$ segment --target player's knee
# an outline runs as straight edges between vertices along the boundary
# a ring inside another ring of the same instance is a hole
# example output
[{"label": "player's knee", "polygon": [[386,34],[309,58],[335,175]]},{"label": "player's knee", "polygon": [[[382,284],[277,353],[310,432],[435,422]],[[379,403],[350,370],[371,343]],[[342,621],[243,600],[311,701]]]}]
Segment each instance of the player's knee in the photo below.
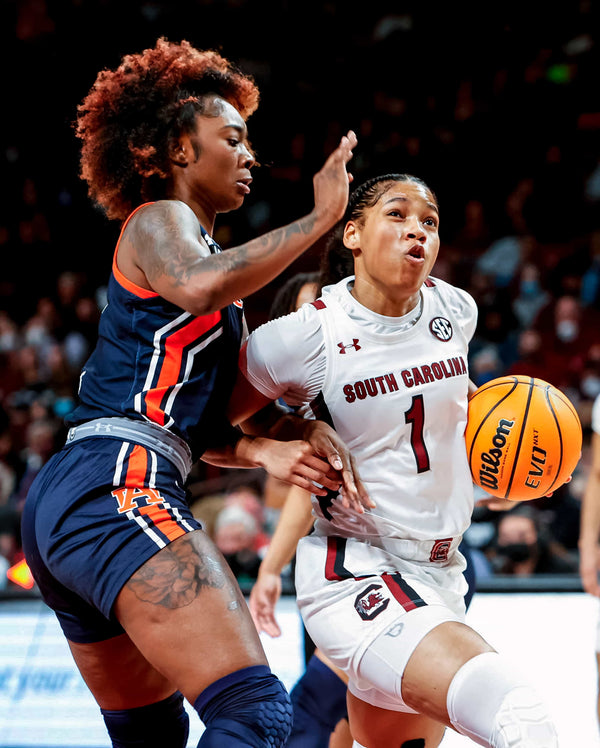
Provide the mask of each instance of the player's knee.
[{"label": "player's knee", "polygon": [[171,748],[186,748],[189,730],[189,721],[181,693],[177,692],[171,696],[159,702],[136,708],[124,710],[101,710],[112,744],[113,748],[132,748],[143,744],[149,748],[163,748],[167,745]]},{"label": "player's knee", "polygon": [[258,748],[280,748],[285,745],[290,732],[292,721],[292,710],[289,696],[280,680],[272,674],[267,666],[253,666],[234,672],[215,682],[199,695],[194,706],[206,727],[199,744],[199,748],[221,748],[225,746],[254,746]]},{"label": "player's knee", "polygon": [[477,655],[463,665],[455,675],[448,690],[447,701],[448,714],[455,729],[481,745],[499,748],[521,745],[531,748],[557,748],[558,744],[556,732],[547,710],[537,693],[519,677],[514,672],[496,652]]}]

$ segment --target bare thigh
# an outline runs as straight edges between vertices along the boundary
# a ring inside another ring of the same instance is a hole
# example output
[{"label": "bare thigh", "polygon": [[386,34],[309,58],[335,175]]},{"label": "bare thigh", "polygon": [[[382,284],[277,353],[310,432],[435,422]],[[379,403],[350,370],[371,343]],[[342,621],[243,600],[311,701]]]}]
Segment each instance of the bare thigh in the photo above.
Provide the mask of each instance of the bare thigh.
[{"label": "bare thigh", "polygon": [[495,651],[478,633],[465,624],[458,622],[446,622],[439,625],[428,633],[418,645],[409,660],[402,676],[402,697],[405,703],[417,711],[447,725],[450,725],[446,704],[447,694],[450,684],[456,673],[467,661],[480,654]]},{"label": "bare thigh", "polygon": [[[141,705],[131,684],[145,683],[146,704],[162,699],[178,688],[192,704],[205,688],[219,678],[244,667],[268,663],[244,598],[234,577],[221,554],[203,531],[195,531],[176,540],[150,558],[128,581],[116,599],[115,614],[128,635],[94,645],[70,645],[83,678],[103,708],[128,708]],[[136,679],[130,676],[135,669]]]},{"label": "bare thigh", "polygon": [[147,661],[135,646],[126,633],[117,637],[93,644],[68,642],[76,664],[84,680],[101,708],[112,710],[130,709],[156,702],[169,697],[177,688]]},{"label": "bare thigh", "polygon": [[348,707],[350,726],[350,730],[354,739],[367,748],[401,748],[407,742],[420,739],[425,741],[425,748],[435,748],[441,743],[445,730],[444,725],[424,715],[388,710],[364,702],[349,692],[348,697]]}]

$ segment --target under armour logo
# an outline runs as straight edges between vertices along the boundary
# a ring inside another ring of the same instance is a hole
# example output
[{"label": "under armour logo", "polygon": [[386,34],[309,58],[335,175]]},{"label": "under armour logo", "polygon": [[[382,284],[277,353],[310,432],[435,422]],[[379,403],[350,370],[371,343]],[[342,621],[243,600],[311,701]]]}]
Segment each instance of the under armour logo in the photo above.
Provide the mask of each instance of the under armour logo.
[{"label": "under armour logo", "polygon": [[107,433],[110,433],[112,429],[110,424],[97,423],[95,426],[95,433],[99,433],[103,431]]},{"label": "under armour logo", "polygon": [[353,348],[357,351],[361,349],[358,338],[353,338],[353,343],[345,345],[340,341],[337,345],[340,349],[340,354],[345,354],[347,349]]}]

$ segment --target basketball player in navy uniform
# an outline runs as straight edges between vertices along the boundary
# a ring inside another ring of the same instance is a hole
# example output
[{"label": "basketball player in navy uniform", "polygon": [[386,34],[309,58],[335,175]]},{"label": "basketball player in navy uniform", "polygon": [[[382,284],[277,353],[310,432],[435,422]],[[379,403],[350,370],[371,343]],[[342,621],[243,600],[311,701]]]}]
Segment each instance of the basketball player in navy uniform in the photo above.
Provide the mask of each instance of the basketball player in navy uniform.
[{"label": "basketball player in navy uniform", "polygon": [[271,439],[243,437],[223,416],[235,377],[243,327],[242,298],[267,284],[341,218],[347,202],[349,177],[345,169],[357,139],[349,132],[314,179],[314,211],[289,225],[222,254],[211,237],[217,214],[240,208],[249,192],[255,160],[247,139],[246,120],[259,103],[255,83],[218,54],[160,39],[154,48],[126,57],[115,71],[102,71],[78,111],[77,134],[82,141],[81,171],[92,197],[111,218],[122,222],[96,347],[80,375],[80,404],[71,415],[67,444],[46,464],[28,495],[23,518],[24,552],[44,599],[56,613],[80,672],[100,706],[113,746],[185,747],[189,730],[183,697],[195,707],[206,727],[200,746],[283,746],[290,728],[290,698],[270,668],[235,578],[186,505],[185,480],[192,464],[211,445],[220,447],[245,466],[259,465],[298,486],[322,485],[321,494],[340,485],[340,474],[318,455],[330,449],[317,434],[314,447],[299,439],[287,445]]},{"label": "basketball player in navy uniform", "polygon": [[366,182],[353,192],[341,227],[341,241],[354,257],[355,275],[324,289],[320,298],[296,312],[263,325],[251,334],[240,358],[240,373],[229,411],[233,422],[242,421],[277,397],[331,423],[351,450],[368,493],[376,506],[361,513],[350,512],[337,495],[313,496],[314,531],[299,541],[296,566],[297,601],[308,632],[319,649],[348,676],[350,727],[357,747],[438,746],[448,725],[478,744],[498,748],[557,748],[556,730],[537,692],[475,631],[465,623],[465,560],[458,548],[473,510],[473,488],[464,441],[468,394],[475,389],[467,370],[468,344],[476,325],[476,304],[466,292],[430,275],[439,249],[439,211],[435,195],[420,179],[407,175],[385,175]]}]

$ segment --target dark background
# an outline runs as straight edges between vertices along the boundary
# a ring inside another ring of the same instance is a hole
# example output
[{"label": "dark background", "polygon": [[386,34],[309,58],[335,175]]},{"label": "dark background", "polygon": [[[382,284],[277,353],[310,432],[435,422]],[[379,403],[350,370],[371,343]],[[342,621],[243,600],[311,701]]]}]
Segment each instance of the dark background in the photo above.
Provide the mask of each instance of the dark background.
[{"label": "dark background", "polygon": [[[600,390],[600,103],[598,39],[600,4],[584,0],[478,2],[345,2],[218,0],[4,0],[0,1],[0,556],[13,563],[20,558],[19,514],[32,479],[64,438],[64,416],[73,406],[81,366],[93,346],[119,227],[91,203],[79,175],[78,146],[73,129],[77,108],[102,68],[116,68],[123,55],[152,47],[159,36],[217,50],[256,78],[262,103],[249,121],[250,138],[262,166],[255,169],[252,193],[241,210],[218,217],[215,239],[226,249],[300,217],[312,209],[312,177],[348,129],[355,129],[359,140],[350,168],[358,181],[386,172],[410,172],[424,179],[436,193],[441,207],[441,251],[433,273],[471,292],[479,307],[479,320],[470,350],[470,376],[478,385],[506,373],[527,374],[549,380],[569,396],[579,412],[585,435],[583,457],[570,483],[539,503],[542,530],[558,553],[535,573],[576,570],[580,500],[589,468],[590,409]],[[245,301],[250,330],[266,320],[277,288],[296,272],[318,268],[323,239],[277,279]],[[205,507],[221,507],[235,480],[252,481],[197,463],[192,474],[193,497]],[[472,538],[482,552],[493,557],[497,518],[475,511]],[[257,511],[266,504],[260,473],[253,502],[262,533],[268,535],[275,522]]]},{"label": "dark background", "polygon": [[[219,218],[217,237],[225,248],[295,218],[312,207],[312,176],[348,127],[356,131],[360,140],[351,169],[359,179],[384,171],[413,171],[426,180],[438,195],[442,209],[442,239],[452,246],[468,224],[465,208],[474,199],[483,205],[488,242],[508,231],[506,200],[523,179],[535,182],[528,212],[530,228],[544,244],[568,243],[569,255],[580,249],[598,213],[581,195],[586,179],[598,164],[598,4],[568,0],[554,2],[440,3],[251,2],[247,0],[132,2],[104,0],[4,0],[0,6],[2,113],[0,120],[0,248],[3,268],[0,302],[23,322],[35,307],[36,297],[50,293],[57,275],[64,269],[82,271],[91,287],[105,283],[118,230],[90,202],[78,174],[78,146],[72,128],[77,106],[102,68],[116,66],[123,55],[153,45],[158,35],[218,50],[254,76],[261,91],[261,106],[249,122],[250,136],[263,167],[256,169],[253,192],[242,210]],[[263,318],[279,282],[246,301],[252,327]],[[315,266],[319,246],[283,275]],[[575,260],[585,266],[585,250]]]}]

